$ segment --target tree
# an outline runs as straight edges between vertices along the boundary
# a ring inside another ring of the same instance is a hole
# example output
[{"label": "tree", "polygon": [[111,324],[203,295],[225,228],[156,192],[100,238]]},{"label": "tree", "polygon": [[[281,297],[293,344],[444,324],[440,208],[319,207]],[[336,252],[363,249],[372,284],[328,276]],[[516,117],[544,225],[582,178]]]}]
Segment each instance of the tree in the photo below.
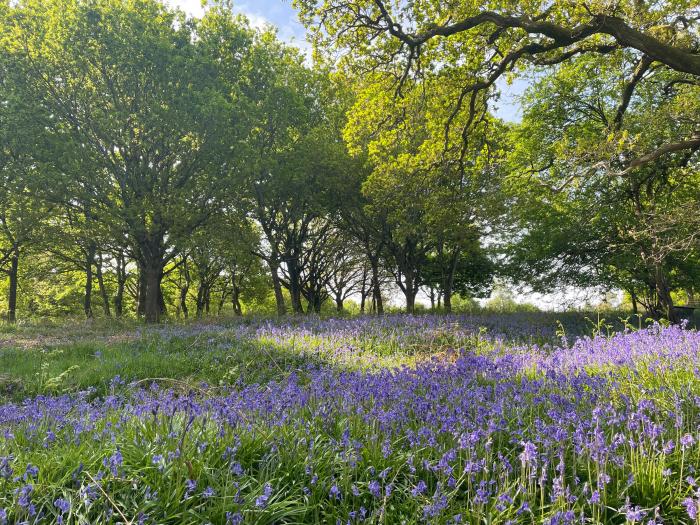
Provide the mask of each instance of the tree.
[{"label": "tree", "polygon": [[[344,311],[344,301],[356,293],[363,294],[367,279],[367,267],[362,251],[356,244],[356,240],[346,233],[340,230],[332,243],[329,243],[330,252],[326,254],[330,268],[327,286],[335,302],[336,310],[339,314]],[[363,307],[367,295],[363,295],[360,299]]]},{"label": "tree", "polygon": [[[425,2],[390,3],[383,0],[295,0],[303,21],[311,30],[318,47],[343,52],[343,61],[357,73],[380,72],[391,78],[397,95],[416,87],[415,78],[438,76],[455,81],[449,116],[443,122],[449,129],[454,115],[464,112],[469,115],[463,122],[464,138],[479,112],[479,106],[493,97],[498,79],[524,71],[531,64],[559,64],[580,56],[611,56],[626,50],[660,65],[665,70],[689,75],[696,84],[700,75],[700,34],[695,30],[700,14],[695,4],[677,0],[654,2],[627,0],[616,2],[570,2],[561,0],[532,2],[523,5],[501,0],[487,5],[461,0],[449,3],[437,0]],[[700,145],[700,136],[677,133],[664,144],[631,160],[627,167],[637,167],[669,152],[692,149]]]},{"label": "tree", "polygon": [[236,150],[230,147],[240,136],[243,119],[238,117],[245,105],[231,87],[233,79],[223,83],[217,58],[211,51],[225,35],[229,56],[237,56],[243,71],[252,34],[242,22],[229,22],[227,34],[216,33],[217,21],[227,16],[222,9],[213,9],[202,21],[188,20],[154,0],[137,2],[117,1],[28,0],[11,7],[3,31],[3,51],[9,55],[24,79],[23,93],[52,116],[50,130],[75,145],[76,163],[92,169],[63,171],[64,179],[56,186],[87,193],[95,202],[95,215],[104,220],[115,220],[126,234],[139,268],[142,308],[148,322],[158,321],[164,305],[160,285],[166,266],[177,254],[173,240],[199,228],[218,205],[223,190],[229,186]]},{"label": "tree", "polygon": [[700,206],[698,187],[698,146],[672,151],[635,165],[642,152],[663,148],[669,137],[697,130],[700,88],[686,77],[654,65],[647,57],[619,51],[615,57],[581,56],[558,66],[534,86],[529,95],[523,124],[516,132],[514,155],[520,176],[515,191],[521,202],[521,234],[511,261],[533,280],[543,283],[566,282],[581,285],[617,286],[628,291],[635,306],[640,299],[653,315],[678,321],[671,292],[695,272],[686,265],[698,245],[700,226],[695,210]]},{"label": "tree", "polygon": [[495,265],[476,240],[472,240],[471,246],[461,245],[458,251],[448,252],[438,246],[435,252],[429,254],[423,278],[424,285],[428,287],[432,305],[435,309],[435,301],[434,292],[437,291],[437,302],[439,307],[440,300],[444,300],[444,310],[448,313],[452,311],[452,294],[456,293],[463,298],[483,298],[488,296],[491,292],[495,270]]},{"label": "tree", "polygon": [[[464,251],[492,228],[500,209],[499,194],[502,172],[499,168],[502,153],[498,140],[504,131],[503,126],[482,107],[476,121],[472,122],[470,135],[455,146],[445,147],[445,129],[441,124],[447,105],[443,79],[434,77],[412,81],[411,85],[421,85],[398,99],[390,90],[391,79],[370,75],[368,79],[358,81],[358,93],[344,133],[353,154],[367,158],[371,171],[361,186],[370,214],[385,221],[385,260],[393,273],[395,282],[405,296],[408,311],[413,312],[416,294],[424,282],[423,271],[431,253],[438,252],[443,263],[442,286],[447,309],[451,309],[451,300],[457,263]],[[458,127],[454,125],[449,132],[451,144]],[[453,123],[458,124],[464,116],[453,115]]]},{"label": "tree", "polygon": [[[8,277],[7,318],[9,322],[16,322],[17,312],[20,265],[26,252],[36,243],[40,229],[45,219],[51,212],[50,206],[36,198],[36,190],[46,183],[52,171],[37,159],[37,154],[46,146],[40,138],[47,116],[42,107],[37,107],[27,100],[21,88],[22,78],[9,57],[3,55],[0,59],[0,265],[0,271]],[[0,23],[5,24],[7,13],[3,9],[0,13]]]},{"label": "tree", "polygon": [[[280,44],[271,34],[262,35],[257,52],[258,74],[249,87],[260,124],[253,129],[248,142],[250,150],[245,177],[246,201],[250,216],[259,226],[265,240],[257,254],[267,263],[270,270],[279,315],[286,313],[282,286],[288,289],[293,313],[303,313],[304,274],[311,268],[307,266],[313,259],[307,251],[327,228],[327,218],[336,206],[336,192],[346,171],[345,160],[347,155],[340,135],[342,112],[333,84],[325,71],[307,68],[299,51]],[[316,286],[318,293],[326,287]]]}]

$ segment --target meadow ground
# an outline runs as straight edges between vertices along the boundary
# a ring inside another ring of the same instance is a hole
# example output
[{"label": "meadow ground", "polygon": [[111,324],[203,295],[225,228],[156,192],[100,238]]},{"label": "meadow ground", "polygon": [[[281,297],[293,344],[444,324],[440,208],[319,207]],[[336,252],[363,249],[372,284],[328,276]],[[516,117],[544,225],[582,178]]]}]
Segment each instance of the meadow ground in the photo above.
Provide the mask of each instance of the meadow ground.
[{"label": "meadow ground", "polygon": [[652,326],[640,329],[638,322],[586,320],[579,314],[532,314],[455,316],[388,316],[377,318],[263,320],[249,319],[151,327],[128,324],[85,324],[7,328],[0,334],[0,524],[7,523],[333,523],[475,523],[699,523],[700,435],[700,333],[689,328]]}]

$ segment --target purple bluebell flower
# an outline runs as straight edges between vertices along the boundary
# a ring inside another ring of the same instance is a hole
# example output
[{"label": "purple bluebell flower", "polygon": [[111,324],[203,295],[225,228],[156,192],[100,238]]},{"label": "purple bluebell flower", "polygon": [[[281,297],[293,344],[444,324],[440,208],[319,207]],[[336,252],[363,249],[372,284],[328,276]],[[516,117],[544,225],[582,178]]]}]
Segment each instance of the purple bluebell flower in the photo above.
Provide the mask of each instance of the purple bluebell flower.
[{"label": "purple bluebell flower", "polygon": [[226,517],[226,525],[241,525],[243,521],[243,515],[239,512],[226,512],[225,519]]},{"label": "purple bluebell flower", "polygon": [[700,509],[699,500],[691,498],[686,498],[683,500],[683,504],[690,519],[692,520],[696,520]]},{"label": "purple bluebell flower", "polygon": [[411,494],[415,497],[419,495],[424,493],[427,488],[427,484],[423,480],[419,480],[419,481],[415,487],[411,490]]},{"label": "purple bluebell flower", "polygon": [[273,491],[271,484],[267,483],[264,487],[262,494],[257,497],[255,501],[255,505],[259,508],[263,508],[267,507],[268,503]]}]

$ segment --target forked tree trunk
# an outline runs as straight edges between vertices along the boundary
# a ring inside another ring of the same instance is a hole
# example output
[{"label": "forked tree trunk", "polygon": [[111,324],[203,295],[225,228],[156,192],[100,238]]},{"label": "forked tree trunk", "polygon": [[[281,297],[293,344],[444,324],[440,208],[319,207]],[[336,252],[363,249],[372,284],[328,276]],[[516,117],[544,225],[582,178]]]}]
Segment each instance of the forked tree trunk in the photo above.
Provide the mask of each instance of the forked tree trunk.
[{"label": "forked tree trunk", "polygon": [[268,261],[268,265],[270,270],[275,298],[278,317],[286,315],[286,307],[282,290],[282,288],[278,273],[279,267],[274,258],[270,258]]},{"label": "forked tree trunk", "polygon": [[242,306],[240,302],[240,290],[235,281],[233,283],[231,300],[234,313],[237,316],[242,316]]}]

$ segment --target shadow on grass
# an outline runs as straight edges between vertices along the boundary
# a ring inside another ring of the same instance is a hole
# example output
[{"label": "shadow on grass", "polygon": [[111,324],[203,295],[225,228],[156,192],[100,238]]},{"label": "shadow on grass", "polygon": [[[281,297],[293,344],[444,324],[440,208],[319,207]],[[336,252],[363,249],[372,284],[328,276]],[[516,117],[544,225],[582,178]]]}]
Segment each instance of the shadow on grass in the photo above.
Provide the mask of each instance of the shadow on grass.
[{"label": "shadow on grass", "polygon": [[107,395],[116,383],[140,383],[142,387],[153,381],[178,389],[198,388],[203,384],[210,386],[244,386],[282,380],[292,373],[320,367],[331,367],[341,370],[356,368],[309,348],[301,348],[292,344],[278,344],[263,338],[232,336],[229,331],[217,333],[200,333],[196,335],[180,335],[149,333],[132,340],[113,342],[78,342],[42,348],[7,348],[0,350],[0,403],[16,401],[39,395],[54,395],[90,390],[97,396]]}]

